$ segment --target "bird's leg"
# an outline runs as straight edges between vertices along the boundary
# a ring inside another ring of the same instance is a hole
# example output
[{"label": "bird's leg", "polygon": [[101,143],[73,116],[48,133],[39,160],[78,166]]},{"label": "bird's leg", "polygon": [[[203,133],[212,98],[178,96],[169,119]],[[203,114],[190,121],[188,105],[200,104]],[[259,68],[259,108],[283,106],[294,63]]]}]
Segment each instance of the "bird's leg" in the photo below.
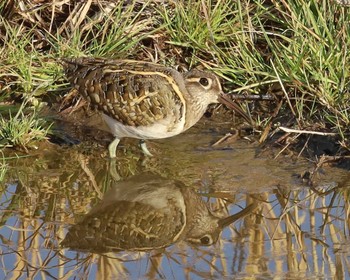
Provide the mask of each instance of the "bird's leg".
[{"label": "bird's leg", "polygon": [[110,143],[108,147],[109,153],[110,158],[116,158],[116,150],[118,145],[120,141],[120,139],[116,137],[115,138],[111,143]]},{"label": "bird's leg", "polygon": [[117,171],[116,166],[116,158],[113,158],[109,160],[109,166],[108,164],[109,173],[112,177],[113,180],[116,181],[116,182],[121,180],[121,178]]},{"label": "bird's leg", "polygon": [[152,154],[148,149],[144,140],[145,139],[141,139],[140,142],[140,146],[143,152],[146,156],[150,156],[150,157],[154,156]]}]

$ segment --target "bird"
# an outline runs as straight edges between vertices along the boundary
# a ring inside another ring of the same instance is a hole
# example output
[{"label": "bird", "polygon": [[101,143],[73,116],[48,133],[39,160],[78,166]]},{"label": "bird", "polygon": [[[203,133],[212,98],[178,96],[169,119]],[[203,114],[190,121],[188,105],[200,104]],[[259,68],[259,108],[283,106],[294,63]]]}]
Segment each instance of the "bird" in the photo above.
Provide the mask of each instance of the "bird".
[{"label": "bird", "polygon": [[148,139],[159,139],[171,137],[180,134],[196,124],[204,114],[209,104],[220,102],[237,112],[250,123],[250,118],[238,105],[233,102],[224,94],[218,77],[212,73],[195,69],[182,73],[172,68],[149,62],[134,60],[117,60],[105,58],[83,57],[61,59],[66,77],[72,86],[94,107],[101,112],[104,120],[115,138],[108,146],[110,158],[115,158],[117,147],[121,138],[127,137],[140,139],[143,152],[147,155],[152,156],[143,140]]},{"label": "bird", "polygon": [[110,189],[105,193],[101,201],[97,204],[76,224],[69,229],[64,239],[60,244],[61,247],[68,248],[79,251],[99,252],[124,251],[146,251],[168,247],[178,242],[183,241],[195,246],[209,246],[216,243],[223,229],[227,226],[242,218],[253,211],[258,205],[254,202],[236,213],[225,217],[221,217],[211,210],[208,205],[196,191],[179,180],[169,179],[150,172],[144,172],[129,178],[124,181],[114,182]]}]

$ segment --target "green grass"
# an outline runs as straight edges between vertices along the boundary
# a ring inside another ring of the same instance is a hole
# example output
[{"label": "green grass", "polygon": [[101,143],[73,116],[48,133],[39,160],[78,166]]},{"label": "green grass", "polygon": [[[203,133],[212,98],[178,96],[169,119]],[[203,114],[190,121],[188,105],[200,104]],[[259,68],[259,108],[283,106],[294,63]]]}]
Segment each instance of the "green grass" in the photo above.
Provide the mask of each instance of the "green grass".
[{"label": "green grass", "polygon": [[233,10],[236,6],[235,1],[218,1],[214,6],[208,5],[208,1],[203,1],[205,2],[190,0],[185,2],[180,1],[173,11],[171,11],[165,7],[161,12],[162,16],[166,23],[166,28],[170,38],[170,43],[184,47],[190,48],[201,51],[206,52],[210,51],[210,48],[229,41],[232,35],[233,27],[231,24],[237,25],[237,19],[238,13]]},{"label": "green grass", "polygon": [[50,125],[42,119],[38,117],[34,110],[28,113],[24,113],[25,103],[23,104],[14,117],[10,112],[8,117],[4,117],[4,113],[0,115],[0,148],[13,147],[22,149],[26,150],[29,148],[36,148],[37,142],[47,139],[47,135],[50,129]]},{"label": "green grass", "polygon": [[[296,113],[296,118],[304,125],[313,117],[321,122],[328,123],[330,128],[340,129],[348,127],[349,121],[349,113],[346,108],[349,103],[349,70],[346,63],[350,58],[348,50],[350,43],[350,30],[346,23],[350,18],[349,14],[344,12],[339,6],[327,2],[305,1],[298,2],[290,1],[289,13],[284,15],[284,30],[293,30],[290,38],[282,38],[282,40],[273,40],[265,35],[266,42],[272,51],[272,55],[270,63],[274,63],[278,75],[288,90],[290,97],[295,99]],[[319,110],[315,110],[316,103]]]},{"label": "green grass", "polygon": [[[254,94],[274,93],[276,100],[284,99],[284,104],[278,114],[276,120],[281,116],[290,115],[289,126],[299,129],[311,130],[320,129],[331,132],[336,132],[347,142],[349,119],[349,105],[350,77],[348,62],[350,58],[350,28],[347,23],[350,19],[349,9],[329,1],[290,1],[272,5],[259,0],[250,2],[229,0],[216,2],[208,1],[189,1],[188,5],[183,2],[175,8],[174,13],[162,12],[172,44],[192,49],[190,60],[212,69],[227,80],[227,91]],[[261,112],[251,112],[260,125],[270,123],[263,120]],[[269,120],[269,113],[264,117]]]},{"label": "green grass", "polygon": [[[129,58],[143,60],[154,60],[167,65],[176,66],[180,63],[192,67],[209,68],[223,78],[225,91],[246,94],[272,94],[282,105],[275,118],[271,116],[275,109],[275,103],[266,104],[257,110],[259,103],[250,101],[242,102],[242,107],[250,112],[259,129],[278,123],[297,129],[319,130],[338,133],[343,143],[348,147],[349,108],[350,74],[349,66],[350,28],[347,24],[350,20],[349,8],[339,6],[335,1],[321,0],[297,0],[279,2],[228,0],[190,0],[178,1],[176,5],[165,3],[153,6],[152,1],[111,4],[103,7],[85,2],[73,4],[69,7],[65,4],[53,10],[51,5],[37,6],[29,1],[25,4],[28,12],[21,15],[16,14],[15,9],[10,18],[2,18],[0,22],[0,39],[0,102],[12,101],[14,97],[29,100],[28,105],[38,104],[47,97],[58,96],[67,92],[67,84],[57,60],[61,57],[83,55],[116,58]],[[0,12],[6,8],[4,3],[0,8]],[[280,122],[288,118],[288,124]]]},{"label": "green grass", "polygon": [[30,97],[33,100],[56,88],[56,82],[55,78],[60,70],[59,65],[53,60],[51,55],[43,53],[37,50],[33,42],[36,32],[34,28],[30,29],[25,28],[23,25],[11,25],[3,19],[0,24],[7,31],[2,39],[4,44],[0,52],[1,64],[0,77],[2,77],[6,86],[6,90],[3,89],[4,96],[12,96],[26,98]]}]

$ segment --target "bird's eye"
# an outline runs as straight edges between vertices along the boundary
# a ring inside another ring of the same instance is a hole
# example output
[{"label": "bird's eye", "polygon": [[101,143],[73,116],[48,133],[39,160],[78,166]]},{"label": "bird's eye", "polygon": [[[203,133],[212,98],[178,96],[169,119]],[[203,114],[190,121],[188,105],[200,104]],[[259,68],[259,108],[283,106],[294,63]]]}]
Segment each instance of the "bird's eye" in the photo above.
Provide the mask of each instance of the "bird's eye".
[{"label": "bird's eye", "polygon": [[201,78],[200,77],[199,82],[202,86],[208,86],[209,84],[209,80],[206,78]]},{"label": "bird's eye", "polygon": [[200,241],[202,245],[210,245],[211,241],[211,238],[209,236],[205,236],[201,238]]}]

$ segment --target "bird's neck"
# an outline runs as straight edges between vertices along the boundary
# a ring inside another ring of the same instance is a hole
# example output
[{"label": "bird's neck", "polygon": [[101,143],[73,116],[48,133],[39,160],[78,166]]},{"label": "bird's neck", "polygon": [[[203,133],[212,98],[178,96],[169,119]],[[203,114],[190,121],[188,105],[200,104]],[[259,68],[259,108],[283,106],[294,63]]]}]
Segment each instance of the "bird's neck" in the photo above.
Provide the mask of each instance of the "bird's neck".
[{"label": "bird's neck", "polygon": [[192,100],[187,103],[186,114],[186,118],[185,129],[187,129],[191,127],[199,121],[206,111],[209,104],[203,103],[203,101]]}]

